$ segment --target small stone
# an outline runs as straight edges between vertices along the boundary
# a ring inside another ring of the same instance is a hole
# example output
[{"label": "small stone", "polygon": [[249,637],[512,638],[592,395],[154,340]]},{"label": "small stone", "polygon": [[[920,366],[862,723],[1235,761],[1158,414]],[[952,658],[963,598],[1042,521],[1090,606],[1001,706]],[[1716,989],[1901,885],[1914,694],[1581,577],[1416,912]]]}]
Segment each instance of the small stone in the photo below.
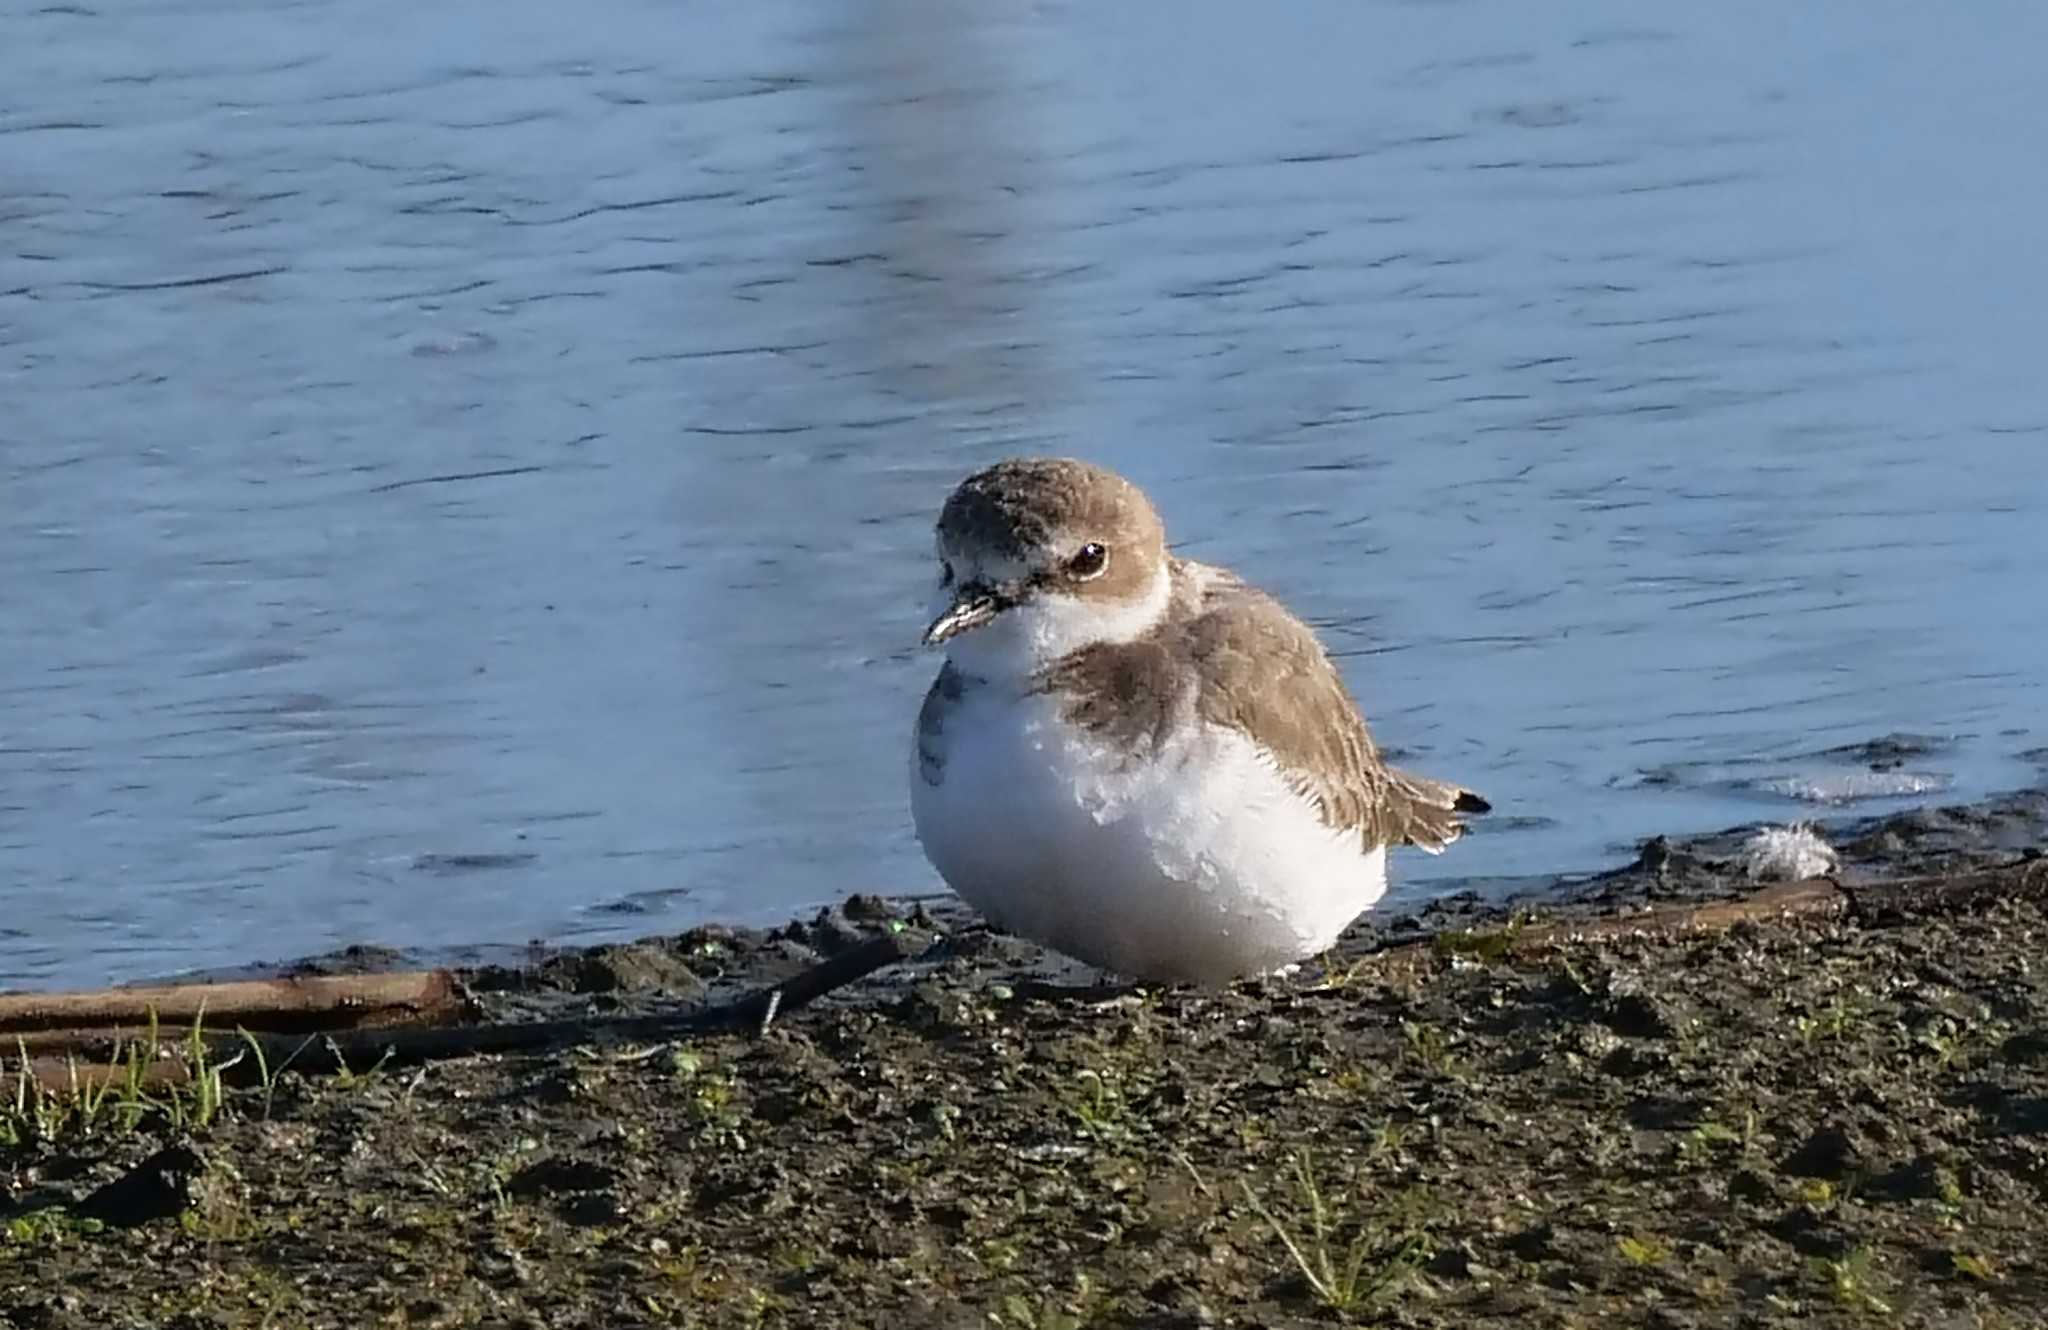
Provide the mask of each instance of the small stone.
[{"label": "small stone", "polygon": [[1898,1164],[1871,1180],[1864,1189],[1867,1194],[1899,1201],[1936,1198],[1943,1192],[1942,1170],[1939,1161],[1932,1155],[1923,1155]]},{"label": "small stone", "polygon": [[1601,1061],[1601,1068],[1606,1074],[1624,1079],[1629,1079],[1670,1070],[1672,1060],[1669,1055],[1658,1049],[1640,1049],[1625,1044]]},{"label": "small stone", "polygon": [[552,985],[583,994],[615,993],[625,991],[653,991],[693,997],[704,992],[704,981],[677,957],[660,947],[636,943],[601,947],[566,954],[540,966],[545,979]]},{"label": "small stone", "polygon": [[1556,1242],[1556,1233],[1554,1227],[1545,1221],[1523,1230],[1507,1238],[1504,1245],[1511,1254],[1524,1261],[1535,1262],[1557,1259],[1561,1254]]},{"label": "small stone", "polygon": [[2048,1061],[2048,1029],[2017,1033],[2004,1041],[1999,1054],[2006,1060],[2017,1063],[2039,1061]]},{"label": "small stone", "polygon": [[615,1170],[592,1162],[548,1157],[521,1169],[508,1180],[506,1189],[509,1194],[522,1197],[550,1194],[597,1191],[615,1186],[619,1178]]},{"label": "small stone", "polygon": [[2011,1096],[2004,1100],[1997,1118],[2001,1131],[2011,1134],[2033,1136],[2048,1135],[2048,1096]]},{"label": "small stone", "polygon": [[87,1195],[76,1208],[77,1214],[117,1228],[133,1227],[178,1215],[198,1204],[197,1185],[208,1169],[205,1160],[191,1145],[168,1146],[147,1157],[125,1175]]},{"label": "small stone", "polygon": [[1610,997],[1602,1014],[1603,1023],[1618,1034],[1634,1038],[1669,1039],[1675,1032],[1674,1023],[1658,1002],[1643,993],[1622,991]]},{"label": "small stone", "polygon": [[1444,1279],[1468,1279],[1473,1277],[1476,1265],[1469,1247],[1461,1242],[1439,1249],[1430,1260],[1426,1267],[1431,1274]]},{"label": "small stone", "polygon": [[1586,1025],[1578,1028],[1575,1038],[1578,1051],[1590,1059],[1603,1060],[1622,1046],[1622,1040],[1610,1029],[1597,1025]]},{"label": "small stone", "polygon": [[1771,1199],[1774,1193],[1770,1180],[1754,1169],[1742,1168],[1731,1175],[1727,1185],[1729,1195],[1737,1199],[1754,1203],[1760,1203]]},{"label": "small stone", "polygon": [[1847,1128],[1831,1123],[1813,1133],[1783,1161],[1783,1170],[1791,1175],[1840,1181],[1856,1170],[1865,1153],[1856,1137]]},{"label": "small stone", "polygon": [[601,1227],[618,1223],[624,1214],[617,1196],[607,1191],[590,1191],[576,1194],[565,1199],[559,1206],[559,1212],[567,1223],[584,1227]]},{"label": "small stone", "polygon": [[857,922],[868,923],[884,922],[896,918],[896,912],[887,900],[875,895],[858,893],[848,897],[842,907],[842,912],[847,919]]}]

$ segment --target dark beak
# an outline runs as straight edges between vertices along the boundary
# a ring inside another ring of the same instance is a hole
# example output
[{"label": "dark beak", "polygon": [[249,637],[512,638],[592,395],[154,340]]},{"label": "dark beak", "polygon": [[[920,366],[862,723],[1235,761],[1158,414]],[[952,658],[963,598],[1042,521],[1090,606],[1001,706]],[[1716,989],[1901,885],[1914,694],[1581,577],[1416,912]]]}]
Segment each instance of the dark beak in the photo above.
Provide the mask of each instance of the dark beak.
[{"label": "dark beak", "polygon": [[961,585],[951,605],[928,626],[923,638],[925,646],[936,646],[957,635],[985,625],[1006,605],[993,589],[982,583],[968,582]]}]

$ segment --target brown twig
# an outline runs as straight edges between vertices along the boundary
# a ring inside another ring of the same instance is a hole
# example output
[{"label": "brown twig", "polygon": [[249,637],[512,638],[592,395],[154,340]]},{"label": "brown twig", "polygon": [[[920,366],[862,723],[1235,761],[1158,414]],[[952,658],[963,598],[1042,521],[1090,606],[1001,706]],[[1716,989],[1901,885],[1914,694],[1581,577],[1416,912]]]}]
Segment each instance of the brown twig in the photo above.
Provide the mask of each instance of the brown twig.
[{"label": "brown twig", "polygon": [[[323,1074],[495,1053],[532,1052],[585,1044],[655,1041],[696,1034],[763,1029],[773,1017],[798,1010],[826,994],[928,949],[932,936],[912,929],[878,935],[785,980],[715,1007],[636,1017],[591,1018],[414,1029],[352,1029],[302,1035],[201,1029],[201,1034],[230,1083],[249,1084],[260,1078],[262,1066]],[[126,1078],[126,1068],[83,1057],[61,1060],[47,1056],[31,1060],[33,1075],[49,1089],[98,1083]],[[146,1068],[145,1083],[156,1085],[186,1079],[182,1059],[153,1059]],[[226,1060],[253,1047],[262,1059],[246,1056],[229,1066]],[[168,1028],[161,1032],[166,1043],[189,1036]]]},{"label": "brown twig", "polygon": [[61,993],[0,995],[0,1045],[12,1045],[16,1035],[94,1028],[132,1032],[155,1020],[160,1026],[191,1025],[203,1017],[205,1023],[283,1033],[457,1021],[470,1012],[454,975],[446,970],[405,973],[272,979],[200,984],[162,985]]},{"label": "brown twig", "polygon": [[1742,898],[1683,905],[1658,906],[1632,914],[1612,915],[1525,928],[1513,939],[1516,950],[1536,950],[1568,942],[1632,936],[1724,931],[1741,923],[1796,917],[1810,918],[1838,914],[1845,906],[1844,890],[1830,878],[1815,878],[1763,888]]},{"label": "brown twig", "polygon": [[1846,893],[1831,879],[1818,878],[1768,887],[1738,899],[1658,906],[1626,914],[1604,914],[1547,923],[1513,924],[1471,931],[1453,930],[1390,946],[1363,956],[1349,967],[1349,978],[1410,979],[1431,972],[1450,958],[1461,954],[1496,959],[1523,959],[1575,943],[1632,937],[1721,932],[1745,922],[1833,916],[1845,909]]}]

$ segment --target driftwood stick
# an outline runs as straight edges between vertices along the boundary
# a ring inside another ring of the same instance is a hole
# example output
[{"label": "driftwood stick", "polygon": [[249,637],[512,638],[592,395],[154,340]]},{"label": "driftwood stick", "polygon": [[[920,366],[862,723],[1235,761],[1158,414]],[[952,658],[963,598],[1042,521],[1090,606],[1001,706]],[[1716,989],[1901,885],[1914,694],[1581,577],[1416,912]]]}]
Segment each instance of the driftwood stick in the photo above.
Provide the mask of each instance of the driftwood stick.
[{"label": "driftwood stick", "polygon": [[420,972],[149,986],[77,992],[0,995],[0,1045],[13,1045],[13,1036],[45,1031],[85,1028],[141,1030],[154,1018],[161,1028],[202,1024],[286,1033],[325,1029],[453,1022],[469,1010],[453,974],[445,969]]},{"label": "driftwood stick", "polygon": [[1840,912],[1846,903],[1843,891],[1832,879],[1815,878],[1767,887],[1742,898],[1685,905],[1658,906],[1632,914],[1606,916],[1523,928],[1513,939],[1516,950],[1538,950],[1567,942],[1642,935],[1662,935],[1690,932],[1722,932],[1742,922],[1757,922],[1781,918],[1827,916]]},{"label": "driftwood stick", "polygon": [[2048,858],[2031,858],[1985,870],[1875,882],[1850,888],[1847,894],[1853,915],[1860,924],[1882,926],[1924,916],[1953,914],[1999,901],[2022,899],[2048,904]]},{"label": "driftwood stick", "polygon": [[1723,932],[1741,923],[1790,918],[1821,918],[1842,915],[1865,927],[1883,927],[1916,918],[1960,913],[1999,901],[2022,899],[2048,903],[2048,859],[2032,858],[1988,869],[1955,874],[1931,874],[1844,886],[1826,877],[1774,885],[1737,899],[1659,906],[1631,913],[1602,915],[1564,921],[1439,934],[1371,952],[1353,965],[1355,975],[1413,975],[1425,972],[1446,955],[1476,955],[1491,959],[1527,958],[1571,943],[1628,937]]},{"label": "driftwood stick", "polygon": [[1604,914],[1549,923],[1505,924],[1492,928],[1447,931],[1366,954],[1349,967],[1352,977],[1413,978],[1433,971],[1448,957],[1462,955],[1491,960],[1523,960],[1573,943],[1630,937],[1723,932],[1743,922],[1832,916],[1845,909],[1846,895],[1831,879],[1818,878],[1768,887],[1738,899],[1660,906],[1625,914]]},{"label": "driftwood stick", "polygon": [[[788,979],[719,1006],[650,1016],[572,1019],[435,1028],[354,1029],[301,1035],[210,1029],[201,1035],[228,1083],[255,1084],[266,1067],[274,1075],[283,1067],[307,1074],[360,1073],[378,1065],[399,1065],[492,1053],[533,1052],[583,1044],[662,1040],[688,1035],[763,1028],[772,1015],[789,1013],[887,966],[920,954],[932,944],[930,934],[907,930],[878,935]],[[126,1068],[83,1057],[62,1060],[48,1056],[31,1059],[32,1074],[48,1089],[65,1090],[76,1080],[82,1086],[125,1081]],[[182,1058],[154,1059],[145,1069],[145,1084],[183,1083],[190,1075]],[[164,1030],[164,1042],[176,1044],[180,1032]]]}]

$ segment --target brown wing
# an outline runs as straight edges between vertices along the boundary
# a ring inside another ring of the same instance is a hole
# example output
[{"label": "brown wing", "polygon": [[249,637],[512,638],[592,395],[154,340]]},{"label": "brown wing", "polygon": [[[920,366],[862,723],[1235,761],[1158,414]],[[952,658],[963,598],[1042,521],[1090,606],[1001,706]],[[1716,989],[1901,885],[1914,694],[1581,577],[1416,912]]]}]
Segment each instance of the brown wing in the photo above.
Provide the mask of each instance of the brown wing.
[{"label": "brown wing", "polygon": [[1196,707],[1206,720],[1237,727],[1256,737],[1299,791],[1316,803],[1324,821],[1335,828],[1359,831],[1364,847],[1404,843],[1438,853],[1463,833],[1457,813],[1487,811],[1487,802],[1461,787],[1402,772],[1383,764],[1353,697],[1314,632],[1274,600],[1220,570],[1194,566],[1189,572],[1203,588],[1203,608],[1187,628],[1187,646],[1202,679]]}]

